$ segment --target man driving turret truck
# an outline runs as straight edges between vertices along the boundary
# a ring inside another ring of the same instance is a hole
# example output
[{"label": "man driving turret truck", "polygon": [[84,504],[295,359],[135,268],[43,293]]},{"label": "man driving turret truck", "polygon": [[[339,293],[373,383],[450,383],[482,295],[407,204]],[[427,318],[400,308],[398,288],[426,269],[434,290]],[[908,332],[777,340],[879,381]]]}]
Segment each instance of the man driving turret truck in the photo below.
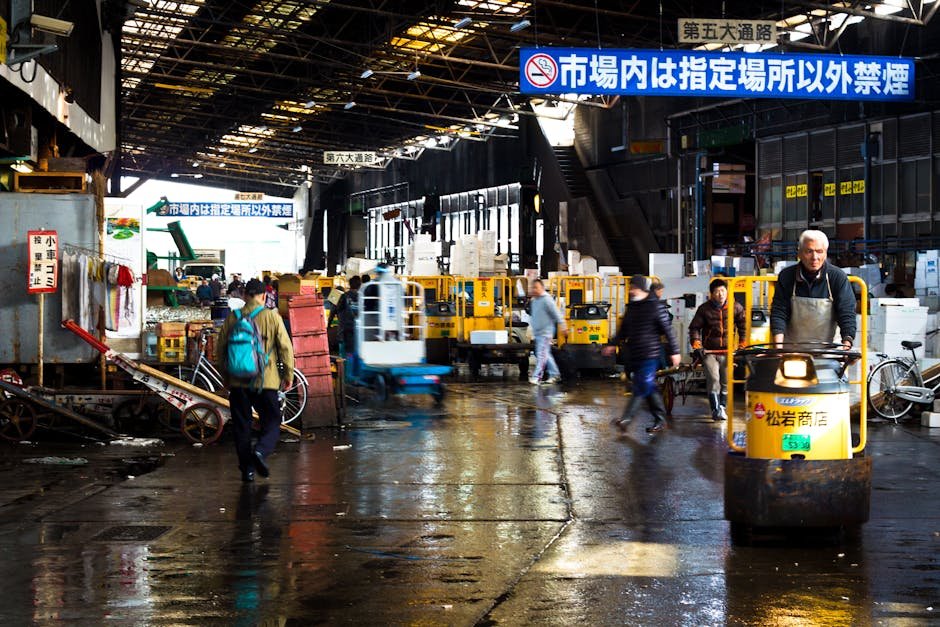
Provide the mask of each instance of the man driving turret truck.
[{"label": "man driving turret truck", "polygon": [[856,299],[845,272],[827,261],[829,242],[825,233],[817,230],[806,230],[800,235],[798,253],[799,263],[786,268],[779,274],[771,307],[770,325],[773,343],[834,342],[836,324],[839,328],[842,345],[847,350],[854,346],[856,334]]}]

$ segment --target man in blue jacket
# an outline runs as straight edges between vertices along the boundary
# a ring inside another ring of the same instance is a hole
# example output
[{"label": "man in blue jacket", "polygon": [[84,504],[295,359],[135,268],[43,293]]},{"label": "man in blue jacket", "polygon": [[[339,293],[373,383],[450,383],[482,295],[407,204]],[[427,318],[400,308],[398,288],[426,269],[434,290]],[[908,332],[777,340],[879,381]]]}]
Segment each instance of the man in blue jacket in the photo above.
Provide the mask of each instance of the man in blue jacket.
[{"label": "man in blue jacket", "polygon": [[622,416],[615,424],[625,433],[642,400],[646,399],[654,420],[653,425],[647,428],[647,432],[654,433],[664,430],[666,409],[655,380],[661,353],[661,338],[666,337],[668,358],[672,367],[678,366],[680,359],[680,350],[664,303],[651,294],[651,279],[640,275],[633,275],[629,285],[629,303],[620,327],[610,346],[605,347],[604,352],[608,356],[615,351],[615,346],[621,342],[626,342],[628,368],[632,371],[633,393],[630,401]]},{"label": "man in blue jacket", "polygon": [[564,318],[556,307],[552,297],[546,293],[544,285],[541,279],[535,279],[530,286],[530,326],[535,345],[536,365],[535,370],[529,380],[532,385],[540,385],[543,372],[547,369],[548,375],[547,383],[558,383],[560,379],[560,372],[551,353],[551,344],[557,328],[559,334],[563,335],[567,333],[567,329]]},{"label": "man in blue jacket", "polygon": [[799,263],[780,271],[771,307],[770,325],[774,343],[800,343],[833,342],[835,335],[835,326],[839,327],[843,347],[849,349],[853,346],[856,334],[856,299],[846,274],[840,269],[827,261],[828,239],[824,232],[816,230],[806,230],[800,236],[798,253]]}]

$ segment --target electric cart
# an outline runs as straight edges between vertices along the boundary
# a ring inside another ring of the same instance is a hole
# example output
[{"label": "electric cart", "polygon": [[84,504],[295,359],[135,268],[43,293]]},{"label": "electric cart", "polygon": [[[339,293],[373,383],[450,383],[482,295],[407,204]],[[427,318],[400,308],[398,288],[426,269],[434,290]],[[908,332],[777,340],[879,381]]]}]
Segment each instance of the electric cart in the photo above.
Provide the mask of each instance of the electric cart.
[{"label": "electric cart", "polygon": [[[859,285],[861,296],[861,320],[858,350],[846,350],[838,343],[790,343],[753,345],[730,354],[726,364],[728,385],[728,444],[730,452],[725,464],[725,516],[730,522],[734,541],[746,540],[755,530],[806,528],[853,528],[869,519],[872,459],[864,454],[867,443],[866,403],[861,401],[857,436],[853,436],[851,416],[852,395],[866,399],[867,287],[859,278],[850,276],[848,280]],[[774,281],[775,277],[743,277],[730,280],[728,306],[731,318],[735,292],[751,293],[754,283]],[[744,386],[744,409],[736,416],[734,391],[738,386]],[[743,379],[734,377],[735,359],[746,364],[747,376]],[[734,346],[731,336],[734,328],[729,325],[728,347]]]},{"label": "electric cart", "polygon": [[351,378],[355,383],[373,388],[378,399],[384,401],[392,394],[430,394],[438,404],[443,401],[445,390],[441,379],[452,371],[451,366],[426,363],[426,312],[424,302],[424,289],[420,283],[400,280],[390,273],[382,272],[377,279],[362,286],[360,292],[355,354],[349,365]]}]

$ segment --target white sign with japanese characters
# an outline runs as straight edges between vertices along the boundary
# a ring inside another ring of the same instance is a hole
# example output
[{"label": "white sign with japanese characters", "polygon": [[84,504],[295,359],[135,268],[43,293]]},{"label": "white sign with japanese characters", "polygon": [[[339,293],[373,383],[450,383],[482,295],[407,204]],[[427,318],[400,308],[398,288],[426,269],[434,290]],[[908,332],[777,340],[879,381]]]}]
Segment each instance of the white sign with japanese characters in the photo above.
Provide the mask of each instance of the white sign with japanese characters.
[{"label": "white sign with japanese characters", "polygon": [[680,43],[694,43],[698,44],[709,43],[736,44],[775,44],[777,40],[776,22],[768,20],[736,20],[679,18],[678,23],[678,39]]},{"label": "white sign with japanese characters", "polygon": [[27,292],[31,294],[52,293],[57,290],[58,282],[58,238],[57,231],[43,230],[28,231],[28,281]]},{"label": "white sign with japanese characters", "polygon": [[324,151],[324,164],[329,165],[373,165],[379,163],[380,157],[375,152],[367,151]]}]

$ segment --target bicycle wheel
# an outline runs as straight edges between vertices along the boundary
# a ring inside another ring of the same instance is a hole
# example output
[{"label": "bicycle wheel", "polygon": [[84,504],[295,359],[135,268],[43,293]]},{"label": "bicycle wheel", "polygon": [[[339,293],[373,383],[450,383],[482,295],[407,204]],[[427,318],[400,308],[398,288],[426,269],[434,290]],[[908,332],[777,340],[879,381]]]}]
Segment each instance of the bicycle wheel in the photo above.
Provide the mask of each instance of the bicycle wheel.
[{"label": "bicycle wheel", "polygon": [[209,378],[201,370],[197,372],[190,366],[180,366],[173,369],[172,375],[201,389],[211,392],[216,392],[216,387]]},{"label": "bicycle wheel", "polygon": [[295,368],[293,381],[290,387],[286,390],[280,392],[279,397],[281,401],[282,419],[282,424],[287,424],[299,417],[305,408],[307,400],[308,390],[308,383],[304,374]]},{"label": "bicycle wheel", "polygon": [[917,386],[921,384],[917,379],[912,368],[897,359],[889,359],[877,365],[872,371],[868,379],[868,388],[869,404],[876,414],[883,418],[896,421],[907,413],[913,407],[913,402],[901,398],[896,395],[895,390],[898,386]]}]

